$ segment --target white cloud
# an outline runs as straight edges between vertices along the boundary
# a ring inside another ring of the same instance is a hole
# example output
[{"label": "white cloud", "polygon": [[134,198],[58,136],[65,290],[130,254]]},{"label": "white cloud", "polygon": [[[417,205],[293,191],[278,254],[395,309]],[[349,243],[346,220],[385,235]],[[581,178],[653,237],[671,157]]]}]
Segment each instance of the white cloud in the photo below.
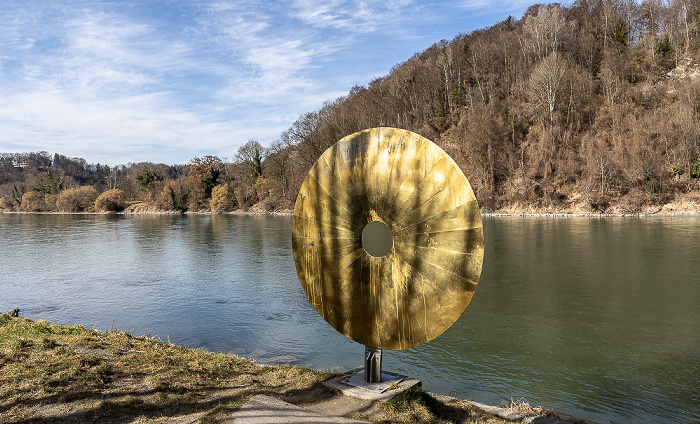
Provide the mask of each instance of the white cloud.
[{"label": "white cloud", "polygon": [[[474,12],[478,12],[480,14],[488,14],[520,11],[526,9],[531,5],[538,3],[531,0],[521,0],[497,2],[490,0],[467,0],[465,1],[460,1],[452,3],[453,6],[457,8]],[[493,22],[489,24],[494,24],[497,22]]]},{"label": "white cloud", "polygon": [[[19,140],[29,137],[42,140],[42,149],[69,155],[82,151],[92,151],[91,161],[114,164],[140,160],[163,161],[170,158],[172,162],[184,163],[189,158],[205,153],[207,149],[235,152],[234,146],[239,137],[244,142],[260,133],[252,129],[238,128],[234,122],[219,121],[207,111],[189,111],[171,103],[168,93],[161,93],[126,96],[113,100],[84,99],[59,91],[18,94],[0,105],[0,118],[9,124],[9,131],[2,136]],[[133,158],[138,151],[143,152],[137,160]],[[182,152],[185,156],[178,157],[177,152]]]},{"label": "white cloud", "polygon": [[229,60],[235,63],[235,71],[227,77],[217,95],[218,99],[229,101],[234,108],[242,104],[252,104],[258,106],[275,105],[301,111],[321,106],[322,101],[344,93],[336,88],[326,88],[323,82],[313,76],[323,65],[323,61],[331,57],[341,49],[342,39],[324,37],[315,30],[299,25],[285,16],[279,16],[279,8],[273,4],[266,7],[244,8],[238,4],[218,2],[207,7],[208,13],[199,18],[203,29],[221,62]]},{"label": "white cloud", "polygon": [[378,31],[382,32],[401,24],[408,16],[412,16],[415,9],[422,9],[421,2],[414,2],[410,0],[392,1],[362,1],[334,0],[330,1],[316,0],[293,0],[290,7],[293,16],[314,27],[339,29],[359,33],[363,33]]}]

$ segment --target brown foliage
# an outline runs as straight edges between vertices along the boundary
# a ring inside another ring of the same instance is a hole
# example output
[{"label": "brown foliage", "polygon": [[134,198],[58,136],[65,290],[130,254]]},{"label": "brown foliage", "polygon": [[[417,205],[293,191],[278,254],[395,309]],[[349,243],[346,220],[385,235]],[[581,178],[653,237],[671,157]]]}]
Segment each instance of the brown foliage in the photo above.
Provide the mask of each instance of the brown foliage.
[{"label": "brown foliage", "polygon": [[57,210],[57,204],[58,194],[45,194],[44,198],[47,210],[49,211],[53,211]]},{"label": "brown foliage", "polygon": [[84,186],[76,189],[68,189],[61,192],[58,196],[56,203],[57,210],[64,212],[88,212],[94,210],[94,203],[98,196],[97,190],[90,186]]},{"label": "brown foliage", "polygon": [[[663,203],[677,191],[693,190],[700,175],[700,83],[694,82],[700,72],[700,31],[692,11],[681,8],[678,3],[637,4],[633,2],[575,2],[569,7],[532,5],[522,20],[510,19],[483,30],[437,43],[392,69],[386,77],[376,79],[366,87],[354,87],[348,95],[300,117],[280,138],[288,153],[282,172],[265,175],[274,189],[282,180],[285,191],[296,193],[307,171],[327,147],[346,135],[371,126],[395,126],[414,131],[436,142],[455,158],[471,182],[480,203],[490,209],[521,203],[557,208],[575,199],[583,209],[604,210],[607,204],[630,202],[625,208],[639,209],[640,198],[649,203]],[[251,189],[236,191],[241,205],[251,201]],[[281,196],[273,189],[272,197]]]},{"label": "brown foliage", "polygon": [[234,183],[234,189],[235,201],[239,208],[246,210],[255,203],[255,192],[253,188],[248,184]]},{"label": "brown foliage", "polygon": [[1,197],[0,198],[0,208],[1,210],[12,211],[14,210],[16,206],[16,202],[9,196],[3,196]]},{"label": "brown foliage", "polygon": [[221,212],[233,210],[236,205],[236,198],[232,184],[227,183],[216,186],[212,191],[212,197],[210,202],[211,210],[217,212]]},{"label": "brown foliage", "polygon": [[102,212],[116,212],[124,210],[126,206],[125,197],[125,193],[121,190],[117,189],[113,189],[105,192],[98,196],[95,202],[95,211]]},{"label": "brown foliage", "polygon": [[22,201],[20,207],[20,211],[31,212],[38,212],[47,210],[44,193],[40,193],[36,191],[29,191],[22,196]]},{"label": "brown foliage", "polygon": [[267,178],[263,177],[259,177],[256,181],[254,185],[254,189],[258,202],[261,202],[270,196],[274,195],[271,181]]},{"label": "brown foliage", "polygon": [[189,196],[190,191],[187,182],[184,178],[174,181],[166,181],[157,197],[157,202],[158,207],[167,210],[185,211],[188,208]]},{"label": "brown foliage", "polygon": [[204,202],[211,197],[213,188],[218,184],[218,180],[225,168],[221,159],[215,156],[208,155],[201,158],[197,157],[193,159],[187,169],[187,177],[190,188],[189,199],[192,209],[198,209],[204,207]]}]

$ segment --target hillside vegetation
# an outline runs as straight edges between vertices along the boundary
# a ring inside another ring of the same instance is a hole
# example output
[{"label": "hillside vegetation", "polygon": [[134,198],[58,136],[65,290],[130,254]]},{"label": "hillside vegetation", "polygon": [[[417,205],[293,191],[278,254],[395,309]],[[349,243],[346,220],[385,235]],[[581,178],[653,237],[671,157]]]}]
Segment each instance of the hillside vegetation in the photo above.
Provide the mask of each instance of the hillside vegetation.
[{"label": "hillside vegetation", "polygon": [[[158,206],[181,210],[226,210],[256,206],[260,210],[289,209],[309,168],[325,149],[344,136],[366,128],[386,125],[411,130],[431,139],[451,155],[469,178],[481,207],[489,211],[557,211],[634,213],[659,210],[670,202],[686,202],[686,212],[700,212],[700,0],[594,1],[575,1],[572,6],[532,5],[521,19],[510,18],[491,27],[441,41],[393,68],[386,76],[352,89],[348,94],[302,116],[267,150],[253,140],[238,150],[234,163],[224,163],[216,157],[195,158],[189,165],[181,167],[141,164],[106,172],[100,189],[125,187],[126,199],[142,198]],[[6,208],[21,208],[21,189],[1,182],[0,195]],[[136,183],[146,170],[158,173],[151,185]],[[30,183],[24,192],[34,190]]]}]

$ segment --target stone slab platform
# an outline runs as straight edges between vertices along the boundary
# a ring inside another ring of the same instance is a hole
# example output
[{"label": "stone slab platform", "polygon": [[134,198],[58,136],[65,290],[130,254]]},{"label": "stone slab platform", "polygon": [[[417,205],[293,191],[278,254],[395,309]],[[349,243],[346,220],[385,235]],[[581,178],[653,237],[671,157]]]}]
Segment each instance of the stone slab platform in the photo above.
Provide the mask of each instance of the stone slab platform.
[{"label": "stone slab platform", "polygon": [[415,386],[421,387],[422,383],[417,379],[389,372],[382,372],[382,382],[378,383],[366,383],[364,380],[364,367],[360,367],[354,369],[343,375],[322,383],[326,386],[341,391],[344,395],[374,401],[385,402],[391,399],[397,395]]},{"label": "stone slab platform", "polygon": [[368,424],[365,421],[353,420],[340,417],[329,416],[302,408],[274,398],[266,395],[256,395],[247,402],[237,411],[232,416],[233,420],[235,424],[343,424]]}]

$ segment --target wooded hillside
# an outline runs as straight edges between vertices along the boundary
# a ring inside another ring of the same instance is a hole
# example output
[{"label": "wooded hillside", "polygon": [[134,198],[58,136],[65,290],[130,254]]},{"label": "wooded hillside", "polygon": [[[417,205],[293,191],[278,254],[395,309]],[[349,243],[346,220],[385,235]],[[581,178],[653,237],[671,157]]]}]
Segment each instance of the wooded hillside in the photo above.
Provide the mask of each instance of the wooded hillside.
[{"label": "wooded hillside", "polygon": [[[253,140],[238,150],[234,163],[224,164],[216,157],[194,158],[191,164],[168,173],[166,165],[158,165],[161,179],[141,186],[141,196],[166,208],[227,210],[255,205],[264,210],[291,208],[305,174],[323,151],[342,137],[369,127],[390,126],[412,130],[438,143],[461,166],[473,186],[479,202],[486,210],[623,212],[634,213],[681,198],[700,210],[700,0],[583,1],[564,8],[556,4],[531,6],[521,19],[510,18],[489,28],[443,40],[393,68],[389,74],[324,105],[321,109],[303,115],[267,150]],[[101,181],[103,188],[114,188],[130,179],[132,189],[138,176],[150,168],[145,165],[123,175],[105,170],[113,182]]]},{"label": "wooded hillside", "polygon": [[294,186],[320,153],[334,141],[360,129],[377,126],[394,126],[412,130],[436,142],[458,162],[473,185],[479,201],[488,211],[502,208],[546,210],[576,207],[582,210],[603,211],[615,203],[617,211],[638,212],[644,205],[663,204],[684,193],[697,193],[700,174],[700,66],[700,1],[588,1],[582,0],[565,9],[557,5],[532,5],[520,21],[510,18],[491,27],[436,44],[393,68],[387,76],[373,81],[366,87],[356,87],[345,97],[325,105],[321,110],[304,115],[281,137],[293,149],[294,162],[301,172],[295,173]]}]

